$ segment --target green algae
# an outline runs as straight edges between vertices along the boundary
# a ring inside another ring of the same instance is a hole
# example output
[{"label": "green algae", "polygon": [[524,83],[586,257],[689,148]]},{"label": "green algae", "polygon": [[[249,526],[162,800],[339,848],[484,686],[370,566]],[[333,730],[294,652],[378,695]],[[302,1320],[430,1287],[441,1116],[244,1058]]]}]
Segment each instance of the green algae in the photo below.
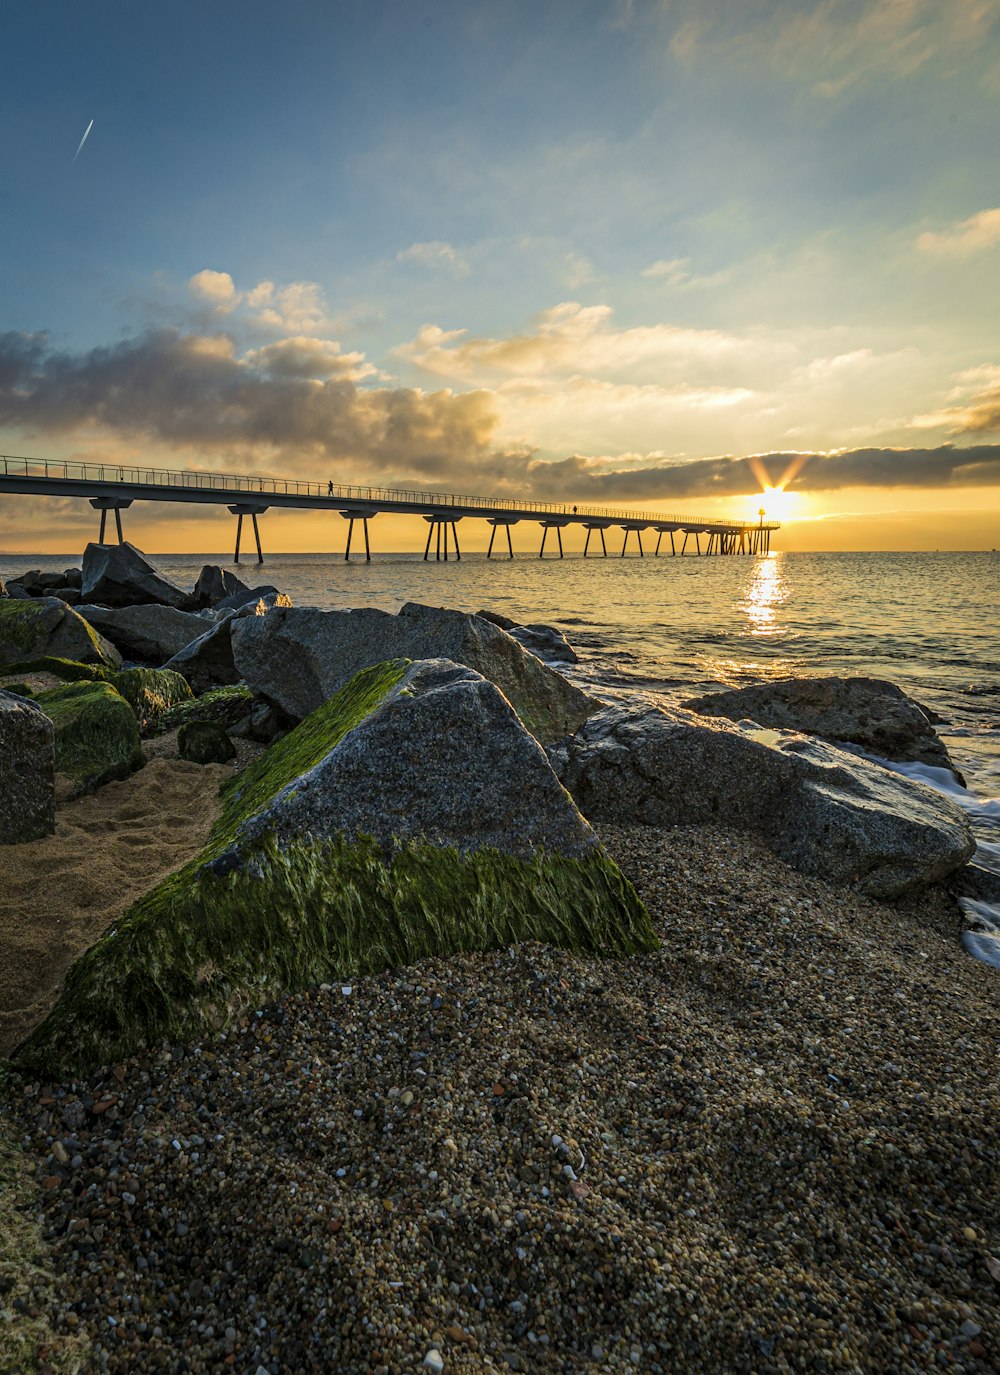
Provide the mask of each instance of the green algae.
[{"label": "green algae", "polygon": [[181,726],[178,732],[178,753],[180,758],[197,764],[226,763],[236,757],[236,748],[223,727],[216,722],[206,721],[190,721]]},{"label": "green algae", "polygon": [[455,849],[413,844],[403,847],[388,865],[374,839],[317,842],[307,838],[279,847],[270,839],[252,850],[242,868],[220,878],[196,860],[147,895],[69,971],[57,1007],[15,1054],[17,1066],[48,1077],[84,1073],[160,1042],[196,1039],[219,1029],[248,1010],[318,983],[404,966],[430,956],[500,948],[527,940],[545,941],[582,955],[624,956],[656,948],[647,911],[615,865],[599,850],[579,860],[548,855],[521,861],[487,849],[462,857]]},{"label": "green algae", "polygon": [[34,690],[27,683],[16,681],[14,682],[0,682],[0,690],[22,697],[31,698],[35,695]]},{"label": "green algae", "polygon": [[367,718],[401,680],[410,661],[401,659],[388,661],[361,671],[332,697],[314,711],[286,736],[274,744],[245,770],[222,787],[223,811],[212,833],[210,848],[215,854],[233,840],[243,822],[262,811],[283,788],[319,763],[347,734]]},{"label": "green algae", "polygon": [[86,664],[73,660],[51,656],[40,656],[11,664],[3,669],[4,674],[17,673],[49,673],[67,682],[84,681],[112,681],[113,670],[101,664]]},{"label": "green algae", "polygon": [[178,704],[191,700],[193,696],[190,686],[182,675],[170,669],[129,668],[110,675],[110,683],[130,705],[141,729],[146,733],[155,729],[166,712]]},{"label": "green algae", "polygon": [[125,778],[143,764],[143,758],[137,723],[131,707],[110,684],[101,682],[78,682],[36,694],[35,701],[55,725],[55,762],[57,772],[65,775],[74,783],[76,795],[93,790],[111,780]]},{"label": "green algae", "polygon": [[51,1077],[83,1073],[158,1043],[200,1038],[225,1026],[247,1010],[318,983],[404,966],[427,957],[496,949],[528,940],[546,941],[578,954],[618,957],[655,949],[656,941],[647,911],[615,864],[598,848],[579,860],[544,853],[522,860],[487,848],[462,855],[457,849],[410,841],[388,858],[375,838],[318,840],[306,834],[280,843],[271,835],[242,848],[239,865],[212,864],[238,837],[243,823],[263,810],[281,790],[314,766],[381,703],[404,676],[409,661],[397,659],[365,670],[221,790],[223,806],[203,853],[138,901],[68,972],[57,1007],[14,1055],[17,1066]]},{"label": "green algae", "polygon": [[29,652],[37,641],[40,628],[39,624],[46,608],[29,600],[2,598],[0,602],[0,642],[12,644],[22,651]]},{"label": "green algae", "polygon": [[161,730],[171,730],[191,721],[214,721],[225,728],[234,725],[249,714],[255,700],[250,689],[243,684],[236,684],[210,690],[198,697],[193,697],[170,707],[162,716],[159,723]]}]

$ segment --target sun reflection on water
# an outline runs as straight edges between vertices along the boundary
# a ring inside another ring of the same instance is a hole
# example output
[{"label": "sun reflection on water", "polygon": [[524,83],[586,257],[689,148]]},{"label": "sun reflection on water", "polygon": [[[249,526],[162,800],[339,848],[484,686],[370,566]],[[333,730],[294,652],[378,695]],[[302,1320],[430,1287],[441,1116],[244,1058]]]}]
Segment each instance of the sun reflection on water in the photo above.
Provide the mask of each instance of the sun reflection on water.
[{"label": "sun reflection on water", "polygon": [[739,607],[746,614],[749,633],[753,636],[772,636],[784,634],[784,628],[779,621],[779,612],[788,595],[787,586],[780,573],[780,566],[777,554],[773,552],[758,559]]}]

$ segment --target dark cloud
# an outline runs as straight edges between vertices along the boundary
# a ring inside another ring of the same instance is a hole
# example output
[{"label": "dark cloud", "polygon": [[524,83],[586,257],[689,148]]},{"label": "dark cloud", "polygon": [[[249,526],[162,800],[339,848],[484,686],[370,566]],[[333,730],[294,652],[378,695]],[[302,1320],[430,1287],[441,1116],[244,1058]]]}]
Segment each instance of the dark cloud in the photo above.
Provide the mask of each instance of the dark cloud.
[{"label": "dark cloud", "polygon": [[754,495],[766,484],[796,491],[830,491],[849,487],[934,488],[1000,485],[1000,445],[925,449],[861,448],[832,454],[784,452],[681,461],[628,456],[603,460],[576,456],[548,463],[529,451],[498,452],[493,440],[500,422],[493,394],[483,390],[461,393],[359,385],[344,372],[360,366],[360,355],[340,355],[334,346],[299,340],[239,357],[227,335],[204,336],[163,330],[77,355],[52,349],[46,335],[0,334],[0,423],[27,433],[55,435],[99,427],[134,444],[142,436],[159,445],[196,451],[206,466],[237,463],[245,470],[315,473],[356,481],[368,474],[377,482],[589,502],[666,501]]}]

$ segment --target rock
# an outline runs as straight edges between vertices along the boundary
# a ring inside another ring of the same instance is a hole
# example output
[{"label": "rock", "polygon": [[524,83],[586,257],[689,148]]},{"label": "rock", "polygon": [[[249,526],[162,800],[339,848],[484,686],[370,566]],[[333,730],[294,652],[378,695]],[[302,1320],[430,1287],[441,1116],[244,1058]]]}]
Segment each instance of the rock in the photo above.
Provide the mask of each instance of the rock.
[{"label": "rock", "polygon": [[150,733],[159,723],[166,712],[179,704],[192,700],[193,695],[190,686],[180,674],[167,670],[136,667],[111,675],[111,684],[132,708],[141,732]]},{"label": "rock", "polygon": [[285,992],[461,951],[502,948],[527,939],[548,941],[582,954],[622,955],[656,947],[649,916],[555,777],[544,754],[498,689],[476,672],[446,661],[381,664],[366,670],[236,777],[222,793],[222,809],[203,854],[134,905],[70,970],[55,1008],[15,1057],[51,1077],[118,1060],[144,1046],[202,1036]]},{"label": "rock", "polygon": [[31,594],[27,593],[15,580],[7,583],[3,594],[10,599],[21,600],[31,600]]},{"label": "rock", "polygon": [[578,655],[569,643],[564,634],[554,627],[543,624],[521,625],[497,613],[481,610],[475,615],[506,631],[524,647],[547,663],[578,663]]},{"label": "rock", "polygon": [[596,822],[623,818],[657,827],[704,823],[729,825],[758,833],[771,849],[794,868],[836,883],[853,885],[872,897],[889,898],[944,877],[966,863],[976,847],[965,815],[943,795],[823,741],[771,730],[743,730],[689,714],[641,705],[608,707],[592,717],[572,740],[552,752],[557,772],[583,812]]},{"label": "rock", "polygon": [[113,642],[126,657],[148,661],[158,665],[171,658],[205,632],[205,622],[199,615],[157,603],[110,608],[91,604],[80,604],[77,611],[97,630]]},{"label": "rock", "polygon": [[190,609],[191,599],[187,593],[161,576],[134,546],[127,542],[117,545],[88,544],[84,553],[81,592],[84,601],[110,607],[119,607],[155,603],[183,610]]},{"label": "rock", "polygon": [[390,658],[446,658],[474,669],[501,689],[529,731],[545,744],[575,731],[596,706],[589,697],[516,643],[505,631],[475,616],[408,603],[395,615],[369,608],[346,611],[272,610],[267,616],[235,621],[231,630],[235,676],[245,680],[255,695],[273,703],[294,719],[301,719],[334,694],[361,669]]},{"label": "rock", "polygon": [[55,733],[52,723],[35,703],[0,689],[0,844],[9,845],[38,839],[54,831],[54,763]]},{"label": "rock", "polygon": [[263,615],[276,608],[291,608],[293,604],[291,598],[281,592],[268,592],[256,599],[243,602],[235,611],[231,608],[219,608],[220,614],[230,614],[240,617]]},{"label": "rock", "polygon": [[190,721],[214,721],[228,731],[240,723],[248,721],[254,702],[252,694],[244,685],[233,685],[211,690],[199,697],[192,697],[168,709],[161,719],[161,726],[167,730],[174,729]]},{"label": "rock", "polygon": [[431,1348],[425,1355],[422,1362],[422,1366],[431,1372],[431,1375],[441,1375],[444,1369],[444,1360],[440,1352],[435,1348]]},{"label": "rock", "polygon": [[[278,589],[270,585],[262,585],[251,589],[242,584],[239,589],[221,598],[215,605],[215,609],[220,610],[231,609],[235,611],[249,602],[256,602],[268,597],[284,597],[286,594],[279,594]],[[291,599],[287,599],[284,604],[291,606]]]},{"label": "rock", "polygon": [[63,585],[68,588],[72,588],[78,591],[82,589],[82,569],[76,567],[65,569],[62,576],[63,580]]},{"label": "rock", "polygon": [[218,763],[226,763],[236,757],[236,748],[223,727],[216,722],[208,721],[192,721],[181,726],[178,735],[178,750],[180,758],[199,764]]},{"label": "rock", "polygon": [[195,605],[199,608],[213,608],[225,598],[245,592],[249,592],[249,588],[234,574],[216,565],[206,565],[202,569],[196,582],[192,596]]},{"label": "rock", "polygon": [[931,723],[934,714],[921,706],[893,683],[880,679],[832,676],[816,678],[789,678],[684,701],[683,706],[704,715],[727,718],[734,721],[749,719],[764,727],[799,731],[831,741],[853,744],[871,753],[891,760],[920,762],[949,769],[963,782]]},{"label": "rock", "polygon": [[55,657],[119,668],[122,661],[118,650],[63,601],[51,596],[28,600],[5,599],[0,605],[0,667],[40,657]]},{"label": "rock", "polygon": [[67,585],[72,586],[72,581],[67,576],[65,572],[49,572],[38,570],[31,570],[20,575],[12,581],[13,585],[19,586],[29,597],[40,597],[50,595],[57,589]]},{"label": "rock", "polygon": [[81,593],[77,588],[69,587],[61,587],[54,590],[51,595],[55,596],[64,601],[68,605],[75,606],[81,601]]},{"label": "rock", "polygon": [[143,764],[143,757],[137,723],[131,707],[109,683],[71,683],[39,694],[35,702],[55,726],[55,768],[73,783],[75,795],[91,791],[111,780],[125,778]]},{"label": "rock", "polygon": [[177,672],[184,676],[196,693],[201,694],[214,688],[238,683],[241,676],[234,663],[231,638],[232,630],[232,617],[213,626],[193,640],[165,663],[163,668]]}]

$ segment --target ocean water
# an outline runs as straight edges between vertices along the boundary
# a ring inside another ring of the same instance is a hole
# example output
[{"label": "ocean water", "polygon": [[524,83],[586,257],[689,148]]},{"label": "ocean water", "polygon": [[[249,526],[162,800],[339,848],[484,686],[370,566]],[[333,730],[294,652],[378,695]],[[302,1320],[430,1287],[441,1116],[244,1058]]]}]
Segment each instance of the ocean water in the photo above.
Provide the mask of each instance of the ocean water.
[{"label": "ocean water", "polygon": [[[238,570],[245,582],[269,582],[290,595],[295,604],[334,608],[371,605],[393,612],[408,600],[472,611],[488,608],[524,623],[542,622],[562,628],[581,657],[569,675],[601,694],[639,692],[672,701],[715,688],[740,686],[788,674],[860,674],[890,679],[945,719],[938,729],[969,786],[961,790],[948,774],[918,765],[893,766],[951,795],[968,813],[981,847],[976,859],[1000,873],[1000,553],[787,553],[777,552],[764,557],[595,557],[487,559],[481,554],[464,555],[461,561],[425,562],[419,554],[375,555],[371,563],[327,554],[272,555],[262,568],[246,560]],[[232,567],[229,554],[159,555],[152,560],[166,576],[190,586],[204,562]],[[0,556],[0,577],[7,578],[31,568],[79,565],[79,555]]]}]

